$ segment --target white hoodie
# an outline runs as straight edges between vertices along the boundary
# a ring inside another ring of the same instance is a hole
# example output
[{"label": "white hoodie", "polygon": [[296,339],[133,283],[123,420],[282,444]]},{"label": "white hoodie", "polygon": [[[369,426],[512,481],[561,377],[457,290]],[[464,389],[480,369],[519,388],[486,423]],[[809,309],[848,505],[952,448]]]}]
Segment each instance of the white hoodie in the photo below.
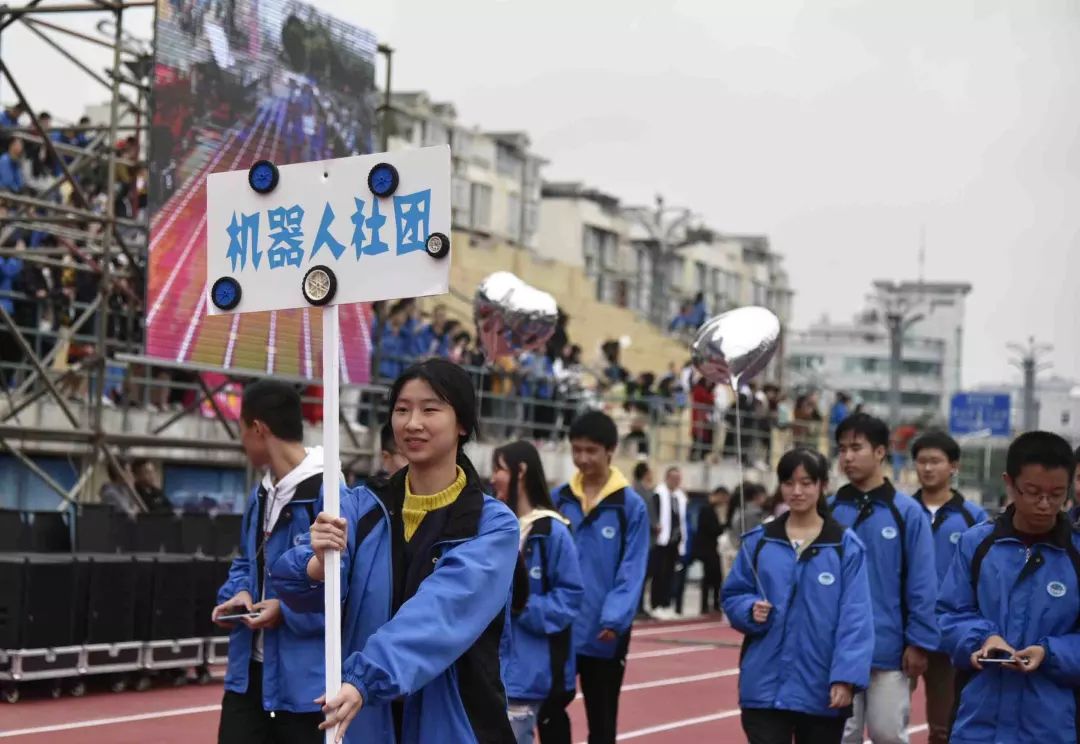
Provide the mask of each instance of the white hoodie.
[{"label": "white hoodie", "polygon": [[[304,460],[275,484],[271,473],[268,469],[260,484],[266,490],[266,499],[262,526],[264,543],[274,528],[285,505],[289,503],[295,495],[297,486],[314,475],[321,475],[324,469],[324,455],[322,446],[304,448],[307,454]],[[254,654],[255,660],[261,662],[263,658],[263,634],[260,630],[256,635],[256,641]],[[256,601],[266,600],[266,580],[264,576],[262,583],[262,594]]]}]

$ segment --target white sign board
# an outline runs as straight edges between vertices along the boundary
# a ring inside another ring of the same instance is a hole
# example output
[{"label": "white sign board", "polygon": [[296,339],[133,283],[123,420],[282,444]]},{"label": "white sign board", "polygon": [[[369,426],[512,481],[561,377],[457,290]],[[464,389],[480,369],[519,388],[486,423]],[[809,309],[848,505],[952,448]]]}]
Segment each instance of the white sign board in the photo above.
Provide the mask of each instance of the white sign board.
[{"label": "white sign board", "polygon": [[[446,293],[449,287],[450,257],[433,258],[425,244],[433,232],[451,236],[451,159],[448,145],[420,149],[278,166],[279,182],[270,193],[258,193],[249,183],[248,170],[211,174],[207,180],[207,309],[213,315],[311,307],[301,288],[308,271],[317,265],[330,269],[336,281],[336,291],[329,304],[344,304]],[[399,179],[396,191],[382,199],[370,192],[368,174],[381,162],[394,166]],[[240,302],[223,310],[212,296],[215,282],[229,276],[240,286]]]}]

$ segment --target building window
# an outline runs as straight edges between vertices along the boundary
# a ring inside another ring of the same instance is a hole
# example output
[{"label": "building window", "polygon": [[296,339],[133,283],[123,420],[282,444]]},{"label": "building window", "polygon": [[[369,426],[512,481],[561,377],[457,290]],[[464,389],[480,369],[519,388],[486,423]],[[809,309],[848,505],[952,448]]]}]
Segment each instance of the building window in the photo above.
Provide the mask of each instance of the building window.
[{"label": "building window", "polygon": [[496,148],[496,168],[498,173],[502,176],[512,178],[519,183],[522,179],[524,164],[522,157],[511,147],[503,143],[497,143]]},{"label": "building window", "polygon": [[597,298],[602,301],[609,301],[607,288],[610,280],[609,272],[615,267],[617,247],[617,234],[587,225],[583,228],[583,258],[585,266],[586,274],[596,282],[597,292]]},{"label": "building window", "polygon": [[696,291],[705,294],[708,290],[708,280],[709,274],[708,269],[704,262],[697,261],[694,266],[695,270],[695,283]]},{"label": "building window", "polygon": [[824,356],[811,354],[801,355],[796,355],[788,356],[787,365],[790,370],[798,372],[811,372],[824,366]]},{"label": "building window", "polygon": [[680,289],[684,286],[686,267],[686,259],[679,256],[673,256],[669,258],[669,285],[674,289]]},{"label": "building window", "polygon": [[484,184],[474,183],[471,188],[471,224],[473,228],[483,230],[490,230],[491,224],[491,214],[492,190],[490,186]]},{"label": "building window", "polygon": [[468,229],[471,225],[471,185],[467,180],[454,176],[452,180],[452,225]]},{"label": "building window", "polygon": [[507,198],[506,233],[509,239],[516,242],[521,242],[520,228],[521,222],[521,217],[520,196],[515,193],[509,193]]}]

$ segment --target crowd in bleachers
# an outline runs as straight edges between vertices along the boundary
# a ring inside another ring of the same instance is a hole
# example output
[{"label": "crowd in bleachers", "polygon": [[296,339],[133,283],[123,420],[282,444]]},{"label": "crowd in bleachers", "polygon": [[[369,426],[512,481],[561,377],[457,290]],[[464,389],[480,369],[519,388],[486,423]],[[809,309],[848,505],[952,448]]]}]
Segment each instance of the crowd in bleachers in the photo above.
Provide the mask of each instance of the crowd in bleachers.
[{"label": "crowd in bleachers", "polygon": [[[96,353],[96,314],[91,312],[76,331],[72,328],[98,297],[102,264],[89,245],[100,236],[102,224],[89,217],[57,220],[57,212],[44,205],[25,202],[21,198],[82,209],[102,216],[108,209],[108,168],[102,159],[84,161],[84,154],[106,152],[105,136],[84,117],[75,125],[55,125],[48,111],[39,113],[37,119],[48,135],[49,147],[34,130],[26,110],[19,104],[6,107],[0,117],[0,192],[15,195],[5,200],[0,194],[0,216],[7,218],[0,231],[0,306],[11,316],[34,352],[42,357],[61,344],[54,356],[60,364],[75,364]],[[111,350],[120,347],[136,349],[142,338],[141,322],[136,319],[144,291],[142,250],[117,255],[113,260],[108,335]],[[133,219],[139,217],[146,208],[146,170],[139,160],[139,141],[133,135],[113,144],[117,155],[114,200],[117,217]],[[10,330],[0,325],[0,362],[9,363],[0,370],[0,382],[9,386],[18,382],[14,365],[28,362]],[[79,191],[64,179],[61,163],[72,170]],[[130,241],[137,235],[120,227],[120,239]],[[86,394],[79,384],[67,391],[77,398]]]}]

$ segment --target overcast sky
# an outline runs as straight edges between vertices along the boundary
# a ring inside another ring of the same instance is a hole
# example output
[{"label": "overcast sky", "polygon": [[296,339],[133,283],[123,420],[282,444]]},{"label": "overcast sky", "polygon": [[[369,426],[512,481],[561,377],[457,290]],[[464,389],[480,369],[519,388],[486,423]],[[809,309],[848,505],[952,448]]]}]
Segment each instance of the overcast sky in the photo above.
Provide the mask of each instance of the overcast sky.
[{"label": "overcast sky", "polygon": [[[671,204],[690,206],[718,230],[765,233],[785,259],[796,291],[795,326],[802,327],[825,315],[844,321],[858,310],[873,278],[917,279],[920,226],[926,225],[926,279],[971,282],[963,369],[966,384],[1015,378],[1004,345],[1031,335],[1053,344],[1054,373],[1080,378],[1080,0],[867,0],[859,3],[834,0],[735,2],[727,0],[545,0],[407,0],[376,5],[349,0],[320,0],[316,5],[374,31],[395,49],[394,88],[424,91],[455,104],[463,122],[490,129],[527,129],[538,152],[550,160],[546,178],[583,180],[633,204],[663,193]],[[26,80],[35,105],[65,117],[80,114],[82,101],[103,100],[76,70],[54,82],[71,65],[55,56],[37,56],[41,46],[13,27],[0,40],[4,61]],[[29,60],[56,61],[52,70]]]}]

